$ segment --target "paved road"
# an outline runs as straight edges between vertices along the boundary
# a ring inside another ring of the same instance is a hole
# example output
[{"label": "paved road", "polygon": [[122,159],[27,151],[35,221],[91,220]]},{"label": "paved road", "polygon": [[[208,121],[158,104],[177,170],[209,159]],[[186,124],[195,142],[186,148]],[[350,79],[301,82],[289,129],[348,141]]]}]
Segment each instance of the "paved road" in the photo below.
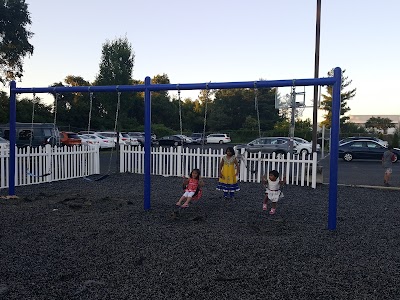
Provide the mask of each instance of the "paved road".
[{"label": "paved road", "polygon": [[[351,162],[346,162],[340,158],[338,161],[338,183],[341,184],[356,185],[360,185],[383,186],[384,169],[382,166],[381,161],[371,160],[355,160]],[[329,183],[330,159],[329,155],[326,158],[321,160],[319,164],[323,167],[323,183]],[[400,187],[400,162],[398,162],[393,165],[392,186]]]}]

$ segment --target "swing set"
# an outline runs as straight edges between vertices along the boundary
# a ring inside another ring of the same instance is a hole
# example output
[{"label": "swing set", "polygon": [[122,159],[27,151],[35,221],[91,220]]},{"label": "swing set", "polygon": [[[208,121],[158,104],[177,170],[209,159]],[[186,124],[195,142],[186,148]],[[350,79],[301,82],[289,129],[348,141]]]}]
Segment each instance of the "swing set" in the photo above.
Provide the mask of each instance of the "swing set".
[{"label": "swing set", "polygon": [[[331,140],[329,190],[328,221],[328,230],[336,230],[337,209],[338,153],[340,108],[341,86],[342,72],[340,68],[335,68],[333,77],[289,80],[259,81],[227,82],[205,83],[191,83],[178,85],[180,90],[222,89],[245,88],[253,88],[256,83],[257,88],[266,88],[291,86],[294,84],[297,86],[333,86]],[[94,92],[131,92],[135,91],[144,92],[145,110],[145,124],[144,183],[144,210],[149,210],[151,207],[151,105],[151,91],[179,90],[176,84],[152,84],[150,77],[146,77],[144,84],[137,85],[109,86],[93,86],[89,88]],[[89,87],[78,86],[70,87],[16,88],[16,81],[10,83],[10,148],[9,171],[9,197],[15,196],[16,138],[16,94],[31,93],[48,93],[52,91],[59,93],[87,92]]]}]

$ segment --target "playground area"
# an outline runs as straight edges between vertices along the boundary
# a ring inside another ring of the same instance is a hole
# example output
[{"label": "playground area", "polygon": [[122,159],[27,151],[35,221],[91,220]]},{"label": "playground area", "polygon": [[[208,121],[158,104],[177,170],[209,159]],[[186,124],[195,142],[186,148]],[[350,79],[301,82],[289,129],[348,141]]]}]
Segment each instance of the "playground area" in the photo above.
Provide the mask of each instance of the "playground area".
[{"label": "playground area", "polygon": [[261,184],[243,183],[234,200],[224,200],[220,191],[215,191],[216,179],[207,179],[202,198],[180,213],[178,218],[171,218],[177,200],[181,195],[182,178],[151,176],[151,210],[143,210],[144,176],[136,174],[115,174],[101,181],[93,182],[77,179],[27,186],[16,187],[17,199],[0,199],[0,299],[261,299],[267,297],[274,299],[397,299],[399,295],[400,275],[399,230],[398,213],[400,209],[398,191],[383,188],[375,189],[338,186],[337,230],[327,230],[329,186],[320,184],[316,189],[291,185],[284,187],[285,197],[279,202],[276,216],[262,210],[263,189]]}]

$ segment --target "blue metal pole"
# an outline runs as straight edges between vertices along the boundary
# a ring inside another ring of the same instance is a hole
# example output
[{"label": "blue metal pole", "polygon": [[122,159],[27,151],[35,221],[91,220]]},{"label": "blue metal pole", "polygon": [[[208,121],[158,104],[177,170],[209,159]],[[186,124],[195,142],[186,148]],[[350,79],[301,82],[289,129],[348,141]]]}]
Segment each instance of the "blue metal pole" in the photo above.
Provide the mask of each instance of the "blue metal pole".
[{"label": "blue metal pole", "polygon": [[16,154],[16,93],[12,90],[16,88],[16,82],[11,80],[10,85],[10,92],[9,115],[9,126],[10,124],[9,131],[10,150],[9,165],[9,196],[15,196],[15,176]]},{"label": "blue metal pole", "polygon": [[144,183],[144,210],[150,210],[151,206],[151,179],[150,175],[151,169],[151,90],[150,92],[151,81],[150,77],[145,77],[145,94],[144,92],[145,99],[145,141],[144,152],[145,150],[144,157],[144,176],[145,174]]},{"label": "blue metal pole", "polygon": [[[152,91],[178,90],[187,90],[218,89],[249,88],[254,88],[255,83],[258,88],[293,86],[293,79],[290,80],[259,81],[231,82],[191,83],[187,84],[150,84],[149,86],[143,85],[127,86],[129,85],[115,86],[90,86],[68,87],[58,87],[18,88],[13,89],[15,93],[50,93],[48,92],[56,93],[89,92],[89,87],[91,92],[114,92],[118,89],[119,92],[128,92],[135,91],[140,92],[145,91],[146,88]],[[334,85],[334,78],[330,77],[325,78],[309,79],[296,79],[296,86],[330,85]]]},{"label": "blue metal pole", "polygon": [[330,171],[329,194],[329,201],[328,224],[328,230],[336,230],[337,214],[337,194],[338,186],[337,188],[338,178],[338,157],[339,137],[340,119],[341,97],[341,90],[342,72],[340,68],[334,68],[334,76],[335,82],[333,86],[332,111],[331,131],[330,150]]}]

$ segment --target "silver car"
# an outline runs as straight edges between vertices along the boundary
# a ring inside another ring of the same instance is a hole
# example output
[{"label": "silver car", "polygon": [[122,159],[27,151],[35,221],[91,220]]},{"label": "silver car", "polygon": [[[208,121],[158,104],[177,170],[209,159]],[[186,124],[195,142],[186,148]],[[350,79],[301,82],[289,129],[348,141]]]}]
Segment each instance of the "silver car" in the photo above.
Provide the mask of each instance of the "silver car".
[{"label": "silver car", "polygon": [[0,138],[0,147],[5,149],[9,149],[9,145],[10,145],[9,141],[1,137]]},{"label": "silver car", "polygon": [[271,137],[262,137],[264,138],[259,138],[252,141],[246,144],[234,146],[235,151],[241,151],[241,149],[245,149],[247,152],[254,153],[260,152],[265,153],[272,153],[274,152],[278,154],[287,154],[290,150],[290,144],[288,138]]}]

